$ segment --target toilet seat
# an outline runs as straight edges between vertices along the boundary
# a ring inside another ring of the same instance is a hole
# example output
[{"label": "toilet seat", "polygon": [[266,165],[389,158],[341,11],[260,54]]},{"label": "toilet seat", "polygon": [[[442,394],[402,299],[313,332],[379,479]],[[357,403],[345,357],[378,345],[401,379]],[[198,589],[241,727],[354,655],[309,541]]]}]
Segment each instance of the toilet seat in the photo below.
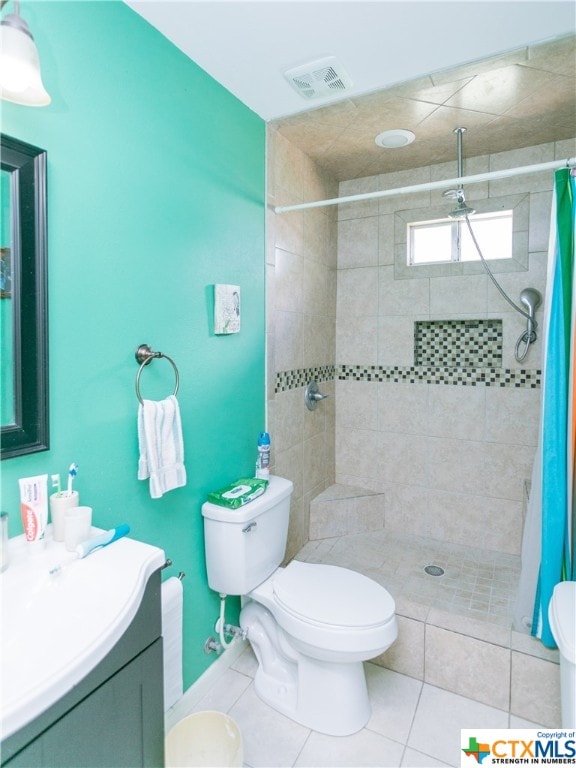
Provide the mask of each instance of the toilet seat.
[{"label": "toilet seat", "polygon": [[398,635],[394,600],[384,587],[359,573],[334,566],[293,561],[285,568],[280,568],[270,577],[246,596],[268,609],[278,624],[291,638],[291,644],[301,652],[314,658],[332,661],[354,662],[375,657],[392,644]]},{"label": "toilet seat", "polygon": [[294,560],[284,569],[276,573],[273,578],[273,590],[277,603],[296,618],[313,624],[347,628],[367,628],[380,626],[388,622],[394,615],[395,607],[392,597],[381,585],[359,573],[341,567],[306,563]]}]

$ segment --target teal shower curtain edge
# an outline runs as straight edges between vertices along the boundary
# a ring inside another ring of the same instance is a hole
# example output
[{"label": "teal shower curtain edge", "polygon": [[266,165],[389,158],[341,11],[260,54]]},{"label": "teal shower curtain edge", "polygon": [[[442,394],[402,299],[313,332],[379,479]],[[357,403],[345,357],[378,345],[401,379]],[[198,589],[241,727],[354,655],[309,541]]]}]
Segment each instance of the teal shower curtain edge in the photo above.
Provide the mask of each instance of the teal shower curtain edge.
[{"label": "teal shower curtain edge", "polygon": [[541,438],[542,484],[541,560],[532,627],[532,631],[547,647],[556,647],[548,619],[548,607],[555,585],[571,573],[568,531],[573,529],[572,512],[572,499],[568,498],[569,478],[572,468],[568,466],[570,428],[568,424],[568,411],[572,338],[572,302],[574,259],[575,208],[574,199],[574,180],[568,168],[555,173],[556,232],[550,248],[549,259],[553,260],[553,268],[547,272],[553,279],[551,291],[546,291],[550,299],[547,309]]}]

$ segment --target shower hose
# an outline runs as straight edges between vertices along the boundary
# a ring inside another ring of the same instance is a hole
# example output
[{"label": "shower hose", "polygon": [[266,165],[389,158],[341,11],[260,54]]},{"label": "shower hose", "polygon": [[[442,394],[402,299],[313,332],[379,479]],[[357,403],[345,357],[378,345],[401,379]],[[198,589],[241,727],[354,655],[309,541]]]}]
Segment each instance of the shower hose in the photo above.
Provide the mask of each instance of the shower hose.
[{"label": "shower hose", "polygon": [[528,329],[521,334],[516,343],[515,348],[515,358],[518,362],[522,362],[527,355],[530,344],[534,342],[537,337],[536,333],[537,321],[520,307],[512,301],[498,282],[490,269],[482,252],[473,231],[468,215],[465,215],[465,220],[473,242],[485,270],[493,283],[503,298],[520,314],[528,320]]}]

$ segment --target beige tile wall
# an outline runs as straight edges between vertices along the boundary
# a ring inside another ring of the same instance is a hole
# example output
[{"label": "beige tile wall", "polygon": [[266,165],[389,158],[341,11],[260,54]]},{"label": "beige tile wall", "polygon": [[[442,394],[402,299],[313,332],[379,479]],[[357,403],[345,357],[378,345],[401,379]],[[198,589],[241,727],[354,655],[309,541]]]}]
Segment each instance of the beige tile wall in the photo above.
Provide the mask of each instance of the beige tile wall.
[{"label": "beige tile wall", "polygon": [[311,412],[304,406],[304,385],[276,392],[277,373],[298,370],[305,381],[314,376],[314,369],[335,364],[336,271],[336,209],[329,208],[275,215],[272,206],[337,196],[337,185],[319,171],[312,160],[271,127],[268,131],[267,298],[267,386],[268,426],[272,440],[272,470],[294,482],[287,558],[292,558],[308,539],[309,502],[335,480],[334,440],[335,420],[334,381],[319,381],[320,390],[332,396]]},{"label": "beige tile wall", "polygon": [[[521,543],[523,482],[530,477],[538,430],[540,389],[357,381],[336,381],[336,482],[385,493],[385,527],[461,543],[479,541],[485,547],[518,555]],[[404,230],[395,212],[411,209],[420,215],[425,208],[451,205],[436,191],[341,205],[338,220],[338,260],[336,342],[336,365],[386,366],[413,366],[414,324],[416,320],[487,318],[503,319],[503,368],[539,369],[541,365],[541,338],[532,346],[526,361],[518,364],[513,355],[515,341],[525,327],[525,320],[512,310],[478,266],[478,273],[453,275],[427,267],[407,278],[399,259],[404,259]],[[524,222],[529,270],[497,274],[499,281],[517,303],[521,289],[530,286],[545,294],[548,237],[553,174],[546,172],[470,186],[467,191],[468,201],[514,195],[528,195],[529,220]],[[566,158],[576,153],[576,141],[565,141],[470,159],[464,171],[469,174]],[[456,177],[455,165],[449,163],[340,183],[341,196]]]},{"label": "beige tile wall", "polygon": [[559,727],[561,722],[560,701],[560,675],[558,651],[548,649],[532,637],[505,628],[459,616],[432,608],[426,617],[417,617],[424,607],[409,607],[408,612],[414,613],[414,617],[405,616],[407,606],[397,605],[399,633],[397,641],[383,655],[373,660],[376,663],[444,689],[510,712],[519,718],[548,727]]}]

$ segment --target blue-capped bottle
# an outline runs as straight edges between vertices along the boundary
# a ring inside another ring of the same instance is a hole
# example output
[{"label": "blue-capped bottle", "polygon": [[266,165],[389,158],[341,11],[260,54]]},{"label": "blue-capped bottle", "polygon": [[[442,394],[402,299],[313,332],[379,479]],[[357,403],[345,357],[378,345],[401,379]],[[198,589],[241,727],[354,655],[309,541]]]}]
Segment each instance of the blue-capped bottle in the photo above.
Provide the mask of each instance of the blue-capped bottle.
[{"label": "blue-capped bottle", "polygon": [[258,456],[256,464],[256,477],[262,479],[269,479],[270,469],[270,435],[266,432],[261,432],[258,438]]}]

